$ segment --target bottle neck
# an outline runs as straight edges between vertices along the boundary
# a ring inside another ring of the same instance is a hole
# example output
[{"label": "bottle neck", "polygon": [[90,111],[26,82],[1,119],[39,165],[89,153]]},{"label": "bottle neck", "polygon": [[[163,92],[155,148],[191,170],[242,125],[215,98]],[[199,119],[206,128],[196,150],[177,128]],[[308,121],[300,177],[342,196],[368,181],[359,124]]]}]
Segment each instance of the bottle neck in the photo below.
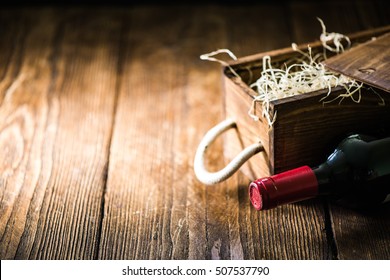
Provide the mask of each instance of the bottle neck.
[{"label": "bottle neck", "polygon": [[273,208],[281,205],[309,199],[318,195],[318,182],[315,174],[311,168],[307,166],[304,166],[265,178],[259,179],[251,183],[249,187],[250,200],[251,200],[253,206],[258,210],[264,210]]},{"label": "bottle neck", "polygon": [[318,185],[318,195],[328,195],[333,193],[334,191],[335,185],[330,181],[332,171],[330,166],[326,163],[325,163],[321,165],[313,169],[312,169],[317,181]]}]

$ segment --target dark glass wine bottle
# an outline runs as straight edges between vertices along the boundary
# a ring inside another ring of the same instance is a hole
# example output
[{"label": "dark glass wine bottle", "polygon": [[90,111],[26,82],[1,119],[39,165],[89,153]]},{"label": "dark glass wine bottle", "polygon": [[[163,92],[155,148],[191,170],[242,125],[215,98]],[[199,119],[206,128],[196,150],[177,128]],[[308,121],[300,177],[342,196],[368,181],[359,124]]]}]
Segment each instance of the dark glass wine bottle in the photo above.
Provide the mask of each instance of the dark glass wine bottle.
[{"label": "dark glass wine bottle", "polygon": [[273,208],[281,205],[304,200],[322,195],[328,195],[345,204],[352,207],[365,208],[371,208],[390,201],[390,138],[376,139],[363,135],[356,134],[350,136],[343,140],[325,162],[317,167],[313,168],[304,166],[288,171],[265,178],[258,179],[249,185],[249,194],[252,205],[258,210],[264,210]]}]

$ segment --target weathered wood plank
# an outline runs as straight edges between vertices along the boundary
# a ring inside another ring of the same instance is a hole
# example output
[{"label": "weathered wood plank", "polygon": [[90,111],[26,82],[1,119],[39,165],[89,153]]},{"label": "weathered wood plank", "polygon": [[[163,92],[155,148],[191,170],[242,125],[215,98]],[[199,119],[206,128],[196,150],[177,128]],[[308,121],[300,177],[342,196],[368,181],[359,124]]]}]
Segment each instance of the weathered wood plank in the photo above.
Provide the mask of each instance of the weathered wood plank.
[{"label": "weathered wood plank", "polygon": [[390,257],[390,249],[389,245],[390,233],[390,221],[389,219],[390,209],[389,205],[381,209],[375,211],[367,212],[350,209],[340,206],[341,205],[330,204],[331,219],[337,250],[337,255],[339,259],[348,259],[381,260],[383,259],[388,260]]},{"label": "weathered wood plank", "polygon": [[[248,179],[239,173],[225,183],[210,187],[204,186],[195,179],[193,172],[193,157],[200,139],[209,128],[224,118],[220,65],[198,60],[200,54],[226,47],[242,56],[287,46],[293,41],[303,43],[317,39],[321,30],[314,17],[321,16],[331,31],[347,33],[381,25],[389,18],[382,4],[367,5],[360,1],[348,9],[349,3],[317,3],[297,2],[278,4],[261,3],[244,6],[201,5],[165,6],[160,5],[132,6],[125,10],[96,9],[56,10],[47,9],[0,11],[0,179],[0,258],[42,259],[266,259],[389,258],[387,213],[369,214],[359,213],[315,200],[295,204],[260,213],[250,207],[247,191]],[[224,165],[222,140],[209,150],[209,168],[216,170]]]},{"label": "weathered wood plank", "polygon": [[[45,189],[38,186],[39,182],[46,181],[50,175],[50,169],[43,171],[46,167],[50,167],[53,142],[55,131],[54,127],[49,128],[46,124],[49,114],[53,118],[58,112],[55,106],[49,111],[49,103],[56,103],[48,97],[48,90],[51,84],[51,69],[50,65],[51,43],[54,37],[56,23],[50,26],[46,25],[47,15],[43,19],[33,23],[31,18],[27,16],[19,16],[18,20],[12,20],[16,14],[5,15],[3,10],[2,19],[7,23],[3,30],[5,36],[1,36],[1,61],[7,62],[1,65],[2,70],[0,120],[1,124],[0,143],[2,153],[1,160],[1,190],[0,259],[7,259],[16,257],[19,246],[23,241],[22,237],[28,221],[38,216]],[[29,241],[26,248],[21,249],[27,258],[33,241]],[[37,42],[42,43],[41,48]]]},{"label": "weathered wood plank", "polygon": [[[114,17],[106,17],[102,12],[96,11],[92,14],[84,10],[67,11],[53,10],[17,11],[12,15],[21,22],[22,30],[26,30],[14,44],[8,44],[10,48],[17,46],[15,55],[7,65],[6,77],[1,83],[5,85],[2,91],[3,101],[0,109],[1,119],[1,143],[8,156],[1,156],[2,179],[1,214],[1,258],[44,259],[90,259],[96,257],[100,231],[102,201],[106,179],[106,169],[114,110],[120,24]],[[20,70],[12,69],[18,65],[19,60]],[[10,78],[15,83],[9,85]]]},{"label": "weathered wood plank", "polygon": [[[324,258],[327,253],[326,239],[318,220],[322,220],[321,209],[312,206],[304,207],[291,206],[266,213],[256,213],[251,208],[247,194],[247,180],[238,174],[228,182],[213,187],[205,187],[194,178],[192,167],[193,156],[200,139],[209,128],[222,119],[222,95],[220,67],[211,63],[198,61],[199,55],[222,47],[241,48],[240,38],[247,37],[244,53],[255,52],[260,44],[257,36],[260,31],[256,29],[230,32],[226,27],[235,24],[234,19],[243,14],[247,8],[209,6],[190,9],[179,7],[165,11],[158,7],[145,9],[138,7],[132,11],[125,38],[126,52],[123,66],[122,81],[111,150],[107,189],[99,257],[105,259],[197,259]],[[209,169],[219,169],[223,164],[221,143],[217,142],[209,151]],[[280,46],[279,38],[273,33],[267,33],[262,39]],[[255,16],[263,7],[257,5],[250,15]],[[268,16],[277,15],[278,7],[266,7],[274,12]],[[247,17],[243,24],[249,26],[252,21]],[[148,36],[144,35],[143,30],[148,30]],[[272,28],[284,30],[282,26]],[[182,34],[177,41],[177,34]],[[314,242],[316,249],[311,249]]]},{"label": "weathered wood plank", "polygon": [[[194,148],[197,127],[202,125],[206,127],[209,120],[214,120],[220,111],[218,95],[212,92],[219,92],[219,85],[214,83],[217,75],[209,70],[203,72],[188,65],[198,65],[198,55],[189,58],[187,54],[195,54],[199,45],[202,25],[198,25],[200,10],[196,15],[184,8],[174,8],[166,9],[137,7],[130,14],[126,25],[130,26],[124,37],[125,51],[121,86],[110,157],[105,207],[99,258],[108,259],[202,259],[206,257],[207,235],[207,227],[206,223],[207,209],[205,187],[196,182],[192,175],[192,152]],[[211,104],[207,109],[198,110],[204,102]],[[206,15],[201,22],[213,23],[211,18]],[[201,41],[214,40],[206,34]],[[204,79],[203,73],[211,74]],[[192,122],[195,118],[204,121]],[[221,28],[217,22],[213,27]]]},{"label": "weathered wood plank", "polygon": [[[325,203],[327,231],[327,235],[332,252],[332,257],[340,259],[389,259],[388,246],[383,244],[389,241],[389,228],[388,215],[386,215],[386,211],[369,214],[355,211],[342,207],[331,204]],[[294,28],[301,33],[296,33],[296,39],[300,44],[305,40],[313,39],[316,33],[316,28],[319,35],[321,31],[320,27],[312,24],[307,24],[312,14],[321,17],[327,26],[327,31],[331,32],[348,33],[389,24],[389,18],[383,15],[389,10],[383,7],[382,1],[374,1],[368,4],[363,2],[353,3],[347,2],[333,3],[322,3],[323,7],[319,5],[305,5],[298,3],[292,5],[292,15]]]}]

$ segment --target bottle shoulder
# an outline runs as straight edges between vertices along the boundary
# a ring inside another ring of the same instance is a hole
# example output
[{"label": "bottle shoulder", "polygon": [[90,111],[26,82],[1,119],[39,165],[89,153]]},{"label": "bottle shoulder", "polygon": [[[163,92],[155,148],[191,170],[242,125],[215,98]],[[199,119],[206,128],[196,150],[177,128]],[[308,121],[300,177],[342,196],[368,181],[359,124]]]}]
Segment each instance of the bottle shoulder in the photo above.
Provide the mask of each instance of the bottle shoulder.
[{"label": "bottle shoulder", "polygon": [[342,155],[345,157],[345,161],[353,165],[363,165],[367,162],[369,155],[369,143],[363,140],[359,137],[351,137],[346,139],[341,143],[340,144],[335,151],[335,155]]}]

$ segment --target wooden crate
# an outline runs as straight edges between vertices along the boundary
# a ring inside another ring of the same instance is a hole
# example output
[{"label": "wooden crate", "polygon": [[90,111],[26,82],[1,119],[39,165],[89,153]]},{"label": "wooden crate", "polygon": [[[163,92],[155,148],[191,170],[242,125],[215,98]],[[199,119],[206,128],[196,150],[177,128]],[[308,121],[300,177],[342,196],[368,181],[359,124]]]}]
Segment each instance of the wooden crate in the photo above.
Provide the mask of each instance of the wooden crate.
[{"label": "wooden crate", "polygon": [[[240,168],[251,179],[266,176],[303,165],[315,166],[324,161],[327,155],[332,152],[336,144],[348,134],[355,132],[373,134],[388,133],[390,129],[390,93],[380,90],[376,90],[385,101],[385,106],[379,106],[380,98],[372,92],[362,91],[362,100],[358,104],[349,99],[345,99],[339,104],[339,100],[325,104],[319,100],[327,95],[328,89],[317,91],[273,101],[271,103],[271,117],[277,112],[276,120],[271,130],[267,121],[262,115],[260,103],[256,107],[256,115],[261,119],[256,122],[248,115],[248,111],[252,104],[253,98],[258,94],[248,85],[258,78],[262,69],[262,58],[266,55],[270,55],[272,63],[282,63],[297,54],[292,48],[286,48],[269,52],[246,57],[229,63],[232,68],[240,75],[241,79],[234,76],[228,67],[224,67],[224,76],[225,110],[226,118],[234,118],[237,124],[237,133],[227,133],[224,137],[224,155],[227,160],[231,159],[245,147],[256,142],[261,141],[266,151],[256,155]],[[367,41],[374,37],[390,32],[390,26],[362,32],[349,36],[353,44]],[[316,49],[322,48],[320,42],[309,43],[315,53]],[[339,87],[333,89],[331,95],[335,96],[345,91]],[[307,43],[298,47],[303,50],[307,50]]]}]

